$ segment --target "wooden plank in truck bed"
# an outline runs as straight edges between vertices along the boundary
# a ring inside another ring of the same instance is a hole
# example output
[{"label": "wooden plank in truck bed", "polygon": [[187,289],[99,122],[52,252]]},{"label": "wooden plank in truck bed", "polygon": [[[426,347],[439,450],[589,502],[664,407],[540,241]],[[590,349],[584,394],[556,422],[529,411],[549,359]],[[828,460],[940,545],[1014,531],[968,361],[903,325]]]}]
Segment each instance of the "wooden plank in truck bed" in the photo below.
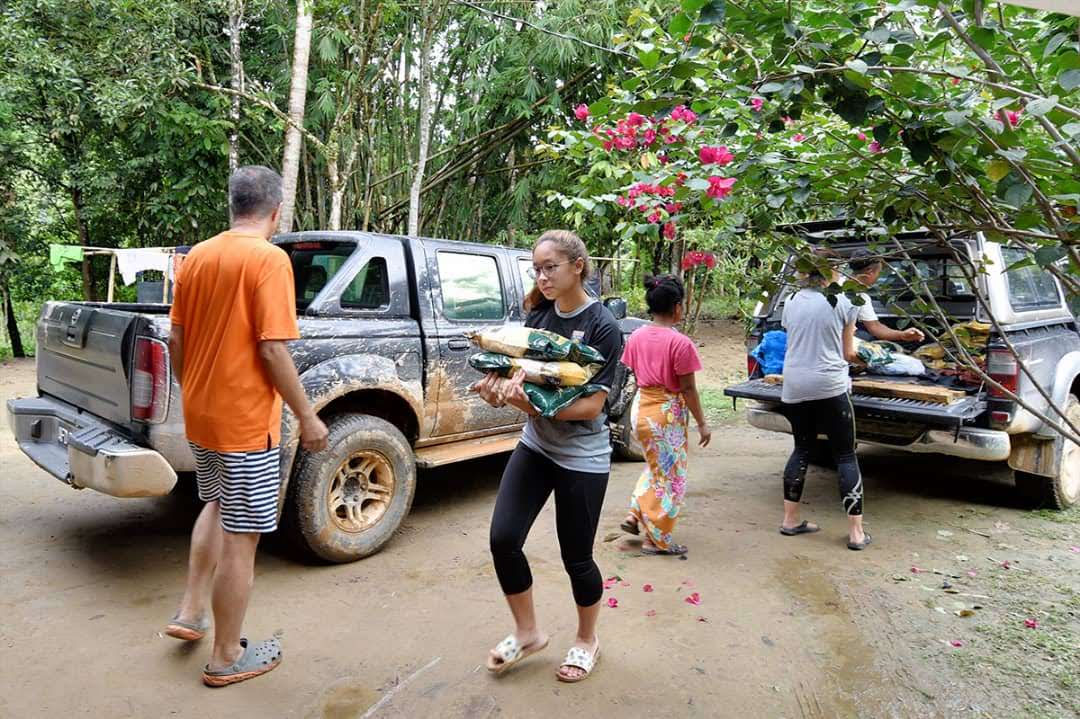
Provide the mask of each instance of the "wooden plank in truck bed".
[{"label": "wooden plank in truck bed", "polygon": [[942,387],[896,382],[874,380],[856,379],[853,383],[853,391],[858,394],[889,397],[897,397],[947,405],[960,400],[967,396],[965,392]]}]

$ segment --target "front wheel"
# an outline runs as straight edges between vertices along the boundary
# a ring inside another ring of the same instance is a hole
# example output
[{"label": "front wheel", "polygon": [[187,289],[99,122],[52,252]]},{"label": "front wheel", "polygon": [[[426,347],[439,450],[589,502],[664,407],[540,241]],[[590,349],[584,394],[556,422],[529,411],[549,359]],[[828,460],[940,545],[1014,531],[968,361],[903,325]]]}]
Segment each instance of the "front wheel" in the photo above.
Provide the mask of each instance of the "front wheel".
[{"label": "front wheel", "polygon": [[402,433],[386,420],[368,415],[346,414],[334,417],[327,422],[329,434],[327,448],[318,453],[302,455],[289,489],[286,522],[300,548],[323,560],[341,563],[355,561],[379,551],[390,539],[409,511],[416,487],[416,469],[411,447]]},{"label": "front wheel", "polygon": [[[1055,440],[1055,448],[1058,455],[1058,468],[1055,476],[1049,477],[1018,471],[1013,472],[1017,488],[1037,506],[1058,509],[1065,509],[1080,502],[1080,446],[1060,436]],[[1065,414],[1073,425],[1080,426],[1080,399],[1075,395],[1069,395],[1065,410]]]}]

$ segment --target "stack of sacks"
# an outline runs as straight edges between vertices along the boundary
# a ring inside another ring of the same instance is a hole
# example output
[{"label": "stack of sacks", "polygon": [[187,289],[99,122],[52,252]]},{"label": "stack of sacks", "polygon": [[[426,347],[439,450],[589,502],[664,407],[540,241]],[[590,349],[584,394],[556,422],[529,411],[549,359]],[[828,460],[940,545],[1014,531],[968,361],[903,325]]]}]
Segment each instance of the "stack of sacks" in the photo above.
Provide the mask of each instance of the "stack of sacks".
[{"label": "stack of sacks", "polygon": [[[965,348],[977,365],[985,367],[985,356],[991,325],[974,321],[952,325],[952,331],[961,345]],[[928,367],[935,370],[958,372],[964,368],[946,357],[946,346],[955,356],[959,355],[950,336],[942,335],[942,344],[934,343],[922,346],[913,354],[918,358]]]},{"label": "stack of sacks", "polygon": [[544,417],[554,417],[559,411],[579,398],[599,391],[600,387],[588,383],[606,360],[597,350],[579,341],[568,339],[549,331],[524,327],[505,326],[471,334],[469,339],[483,351],[473,355],[468,360],[471,367],[482,372],[495,372],[504,377],[511,377],[522,371],[526,372],[524,391],[530,402]]}]

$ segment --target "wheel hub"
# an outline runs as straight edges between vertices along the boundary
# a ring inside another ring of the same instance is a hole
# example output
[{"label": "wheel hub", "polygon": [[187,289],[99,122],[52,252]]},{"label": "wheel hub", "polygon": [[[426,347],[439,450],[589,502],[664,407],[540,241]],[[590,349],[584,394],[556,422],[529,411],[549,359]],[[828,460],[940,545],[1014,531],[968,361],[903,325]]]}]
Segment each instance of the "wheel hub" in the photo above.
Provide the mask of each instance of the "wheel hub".
[{"label": "wheel hub", "polygon": [[384,516],[389,507],[395,488],[394,472],[388,459],[379,452],[372,450],[358,450],[340,464],[328,485],[327,494],[327,506],[330,517],[336,527],[345,532],[358,533],[371,528]]}]

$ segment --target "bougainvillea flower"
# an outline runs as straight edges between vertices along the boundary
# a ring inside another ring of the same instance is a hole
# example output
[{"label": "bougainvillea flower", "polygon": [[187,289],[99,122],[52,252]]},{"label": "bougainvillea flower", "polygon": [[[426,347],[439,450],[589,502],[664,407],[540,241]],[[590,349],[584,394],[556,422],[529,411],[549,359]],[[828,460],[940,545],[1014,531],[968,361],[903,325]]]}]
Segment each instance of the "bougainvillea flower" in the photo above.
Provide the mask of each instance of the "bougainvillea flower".
[{"label": "bougainvillea flower", "polygon": [[764,99],[760,97],[752,97],[749,101],[750,106],[753,112],[759,112],[762,110],[764,103]]},{"label": "bougainvillea flower", "polygon": [[735,178],[725,178],[717,176],[712,176],[708,178],[709,186],[706,192],[707,196],[714,199],[721,199],[727,196],[731,193],[733,187],[736,182]]},{"label": "bougainvillea flower", "polygon": [[728,164],[733,161],[734,157],[730,152],[726,146],[705,146],[699,149],[699,161],[703,164],[717,164],[722,166]]},{"label": "bougainvillea flower", "polygon": [[[672,222],[666,222],[663,227],[663,237],[669,240],[673,240],[676,236],[676,225]],[[650,589],[645,591],[651,591]]]},{"label": "bougainvillea flower", "polygon": [[608,607],[613,608],[618,608],[618,600],[614,597],[610,597],[607,601]]},{"label": "bougainvillea flower", "polygon": [[583,122],[587,120],[590,115],[588,106],[585,104],[580,104],[574,108],[574,113],[577,120]]},{"label": "bougainvillea flower", "polygon": [[699,593],[695,592],[690,595],[686,597],[684,601],[689,604],[697,606],[701,604],[701,598]]},{"label": "bougainvillea flower", "polygon": [[877,154],[883,152],[882,145],[876,140],[869,143],[868,149],[870,153]]}]

